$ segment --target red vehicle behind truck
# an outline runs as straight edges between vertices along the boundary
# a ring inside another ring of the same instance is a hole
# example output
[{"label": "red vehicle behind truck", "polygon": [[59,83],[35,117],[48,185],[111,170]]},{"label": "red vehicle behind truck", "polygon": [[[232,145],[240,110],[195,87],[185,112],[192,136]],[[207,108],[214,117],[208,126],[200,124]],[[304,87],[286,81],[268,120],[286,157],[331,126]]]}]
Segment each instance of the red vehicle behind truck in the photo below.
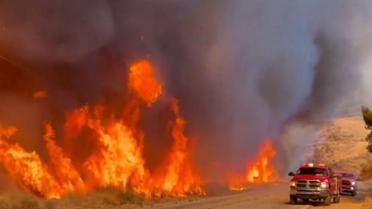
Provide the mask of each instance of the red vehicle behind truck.
[{"label": "red vehicle behind truck", "polygon": [[296,173],[290,172],[289,175],[293,177],[290,182],[290,200],[291,204],[296,204],[300,202],[316,201],[324,203],[325,205],[329,205],[332,203],[340,203],[341,180],[340,176],[335,174],[332,169],[324,164],[305,163],[299,168]]},{"label": "red vehicle behind truck", "polygon": [[342,183],[341,194],[344,195],[349,195],[353,196],[357,195],[358,185],[358,183],[357,185],[358,178],[355,174],[351,173],[341,173]]}]

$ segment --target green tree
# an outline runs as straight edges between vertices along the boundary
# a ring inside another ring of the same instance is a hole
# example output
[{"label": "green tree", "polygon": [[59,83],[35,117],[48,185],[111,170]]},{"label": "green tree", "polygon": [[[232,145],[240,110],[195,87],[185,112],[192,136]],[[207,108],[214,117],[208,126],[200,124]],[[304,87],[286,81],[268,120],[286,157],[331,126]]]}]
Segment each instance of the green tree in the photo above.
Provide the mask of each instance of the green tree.
[{"label": "green tree", "polygon": [[363,106],[362,109],[363,118],[365,122],[367,127],[370,128],[372,128],[372,110],[367,107]]}]

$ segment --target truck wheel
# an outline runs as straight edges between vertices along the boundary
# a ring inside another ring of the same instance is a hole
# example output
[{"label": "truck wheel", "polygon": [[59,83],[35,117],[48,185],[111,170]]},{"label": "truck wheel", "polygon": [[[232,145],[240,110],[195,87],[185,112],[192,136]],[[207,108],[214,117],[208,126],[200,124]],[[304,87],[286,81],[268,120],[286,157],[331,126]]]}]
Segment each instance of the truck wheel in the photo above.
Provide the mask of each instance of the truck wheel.
[{"label": "truck wheel", "polygon": [[334,197],[333,202],[336,203],[340,203],[340,199],[341,199],[340,195],[336,195],[338,196]]},{"label": "truck wheel", "polygon": [[327,196],[324,200],[324,205],[328,206],[331,205],[332,198],[330,197],[332,196]]},{"label": "truck wheel", "polygon": [[298,200],[297,202],[297,197],[294,196],[290,196],[290,204],[297,204]]}]

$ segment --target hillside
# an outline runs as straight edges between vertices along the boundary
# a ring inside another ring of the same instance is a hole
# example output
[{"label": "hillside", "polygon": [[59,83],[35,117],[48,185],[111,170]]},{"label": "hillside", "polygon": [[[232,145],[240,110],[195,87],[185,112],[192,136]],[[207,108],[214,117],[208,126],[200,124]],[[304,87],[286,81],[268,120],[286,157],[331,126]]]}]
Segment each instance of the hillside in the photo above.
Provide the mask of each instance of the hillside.
[{"label": "hillside", "polygon": [[368,131],[364,129],[364,121],[359,117],[350,117],[348,118],[343,118],[337,119],[331,122],[324,127],[319,141],[315,146],[314,156],[317,161],[324,162],[330,165],[339,171],[351,171],[357,174],[363,179],[370,179],[372,176],[372,153],[369,153],[366,148],[367,144],[365,138],[368,133]]}]

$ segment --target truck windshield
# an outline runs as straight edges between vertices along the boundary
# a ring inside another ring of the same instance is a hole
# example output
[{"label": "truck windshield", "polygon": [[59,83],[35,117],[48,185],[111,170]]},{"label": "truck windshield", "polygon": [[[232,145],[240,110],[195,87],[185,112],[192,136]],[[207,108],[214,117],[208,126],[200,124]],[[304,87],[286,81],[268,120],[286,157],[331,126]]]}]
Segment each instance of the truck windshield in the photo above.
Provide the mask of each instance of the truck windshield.
[{"label": "truck windshield", "polygon": [[328,176],[328,173],[326,169],[318,168],[301,168],[297,171],[297,175],[307,175],[324,176]]}]

